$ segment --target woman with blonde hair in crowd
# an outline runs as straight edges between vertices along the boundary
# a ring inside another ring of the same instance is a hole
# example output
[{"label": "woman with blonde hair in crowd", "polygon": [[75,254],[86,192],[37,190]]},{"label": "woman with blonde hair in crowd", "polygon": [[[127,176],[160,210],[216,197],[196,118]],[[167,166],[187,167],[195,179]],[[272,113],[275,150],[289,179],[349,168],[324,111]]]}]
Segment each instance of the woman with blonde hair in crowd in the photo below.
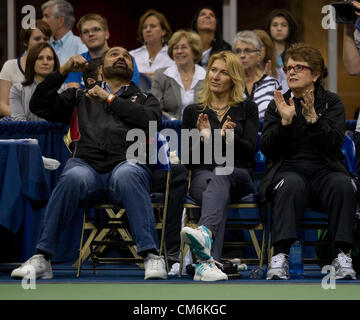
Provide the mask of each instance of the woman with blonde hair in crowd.
[{"label": "woman with blonde hair in crowd", "polygon": [[152,78],[154,73],[157,69],[172,66],[175,64],[168,55],[168,48],[167,44],[172,34],[172,31],[166,17],[161,13],[155,10],[150,9],[141,16],[138,27],[138,40],[142,42],[144,45],[129,52],[134,58],[138,67],[138,71],[141,73],[145,73]]},{"label": "woman with blonde hair in crowd", "polygon": [[259,38],[253,31],[245,30],[237,33],[233,41],[233,51],[240,59],[243,65],[245,73],[245,81],[246,85],[245,90],[245,95],[256,103],[259,114],[259,119],[262,120],[266,109],[271,100],[273,100],[275,90],[281,89],[281,85],[279,84],[278,80],[271,76],[267,75],[265,70],[260,66],[264,63],[261,56],[261,52],[263,45]]},{"label": "woman with blonde hair in crowd", "polygon": [[36,20],[35,29],[20,29],[20,40],[26,51],[24,55],[15,59],[7,60],[4,64],[0,73],[0,116],[10,116],[9,95],[11,86],[15,83],[20,83],[24,80],[24,76],[26,67],[26,63],[29,50],[35,45],[42,42],[49,42],[51,35],[51,30],[48,24],[41,20]]},{"label": "woman with blonde hair in crowd", "polygon": [[184,108],[188,105],[192,104],[196,101],[196,97],[200,90],[206,73],[205,69],[197,64],[201,58],[201,41],[199,35],[191,31],[186,31],[181,29],[173,34],[169,41],[168,54],[174,61],[176,65],[170,67],[157,70],[154,75],[151,92],[160,102],[164,116],[170,119],[181,119]]},{"label": "woman with blonde hair in crowd", "polygon": [[[210,57],[203,88],[200,95],[199,103],[190,105],[184,109],[182,128],[190,130],[197,129],[202,137],[199,141],[193,143],[189,151],[189,159],[192,159],[192,153],[200,154],[200,164],[190,162],[189,166],[192,170],[191,186],[189,192],[194,201],[201,206],[201,216],[196,229],[184,227],[181,232],[182,240],[190,246],[197,260],[195,271],[194,280],[208,281],[227,280],[227,275],[216,266],[220,264],[215,261],[221,259],[227,215],[226,210],[232,198],[240,198],[254,191],[252,172],[253,161],[256,150],[259,125],[258,112],[255,104],[248,99],[244,99],[245,79],[243,67],[239,59],[230,51],[222,51]],[[216,163],[220,147],[224,148],[225,144],[233,144],[233,151],[234,167],[230,169]],[[212,154],[205,156],[204,145],[212,143]],[[220,141],[213,137],[221,133],[221,145],[215,145],[215,141]]]}]

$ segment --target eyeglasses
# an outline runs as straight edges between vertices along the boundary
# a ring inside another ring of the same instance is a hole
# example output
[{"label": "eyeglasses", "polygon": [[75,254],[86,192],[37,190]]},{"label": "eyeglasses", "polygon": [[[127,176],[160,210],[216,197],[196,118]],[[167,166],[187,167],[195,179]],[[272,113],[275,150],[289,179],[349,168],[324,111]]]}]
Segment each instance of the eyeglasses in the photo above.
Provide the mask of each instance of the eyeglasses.
[{"label": "eyeglasses", "polygon": [[82,35],[86,36],[90,34],[90,32],[93,33],[97,33],[103,30],[104,29],[102,29],[98,27],[94,27],[90,29],[85,29],[82,33]]},{"label": "eyeglasses", "polygon": [[173,48],[174,52],[176,50],[185,50],[189,48],[188,46],[183,45],[181,46],[174,46]]},{"label": "eyeglasses", "polygon": [[286,73],[291,71],[291,69],[293,69],[295,73],[301,72],[305,69],[313,70],[310,67],[303,65],[298,64],[294,66],[286,66],[288,67],[284,66],[283,69],[283,71]]},{"label": "eyeglasses", "polygon": [[239,55],[243,55],[241,54],[244,53],[244,55],[248,55],[252,53],[260,51],[258,49],[254,49],[246,48],[244,50],[237,48],[235,50],[234,48],[234,53]]}]

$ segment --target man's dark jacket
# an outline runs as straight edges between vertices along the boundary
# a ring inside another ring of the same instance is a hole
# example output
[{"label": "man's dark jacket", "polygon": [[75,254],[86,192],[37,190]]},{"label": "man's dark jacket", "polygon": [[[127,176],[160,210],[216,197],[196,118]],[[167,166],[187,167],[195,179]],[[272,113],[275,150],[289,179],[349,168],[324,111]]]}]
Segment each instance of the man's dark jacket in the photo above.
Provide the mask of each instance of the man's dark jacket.
[{"label": "man's dark jacket", "polygon": [[126,160],[126,151],[133,141],[126,141],[127,132],[131,129],[137,128],[142,130],[147,134],[149,130],[149,121],[157,121],[157,130],[161,124],[161,109],[158,100],[150,94],[144,94],[132,81],[126,91],[114,98],[110,104],[106,102],[97,102],[86,97],[82,89],[71,88],[58,95],[57,91],[67,77],[62,75],[58,71],[54,71],[41,83],[37,87],[30,101],[30,110],[35,114],[49,121],[69,124],[76,107],[80,137],[75,145],[73,156],[82,159],[100,173],[110,172],[118,163]]}]

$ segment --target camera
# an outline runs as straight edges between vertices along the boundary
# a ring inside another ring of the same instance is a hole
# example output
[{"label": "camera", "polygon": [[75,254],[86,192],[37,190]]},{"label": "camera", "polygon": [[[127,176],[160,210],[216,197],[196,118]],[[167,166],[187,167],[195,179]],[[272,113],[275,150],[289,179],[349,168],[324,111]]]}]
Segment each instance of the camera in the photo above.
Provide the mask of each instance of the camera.
[{"label": "camera", "polygon": [[330,5],[334,7],[336,12],[336,18],[335,16],[336,23],[349,24],[354,24],[358,17],[355,13],[356,12],[360,12],[352,5],[352,1],[347,1],[349,2],[339,2],[331,3]]}]

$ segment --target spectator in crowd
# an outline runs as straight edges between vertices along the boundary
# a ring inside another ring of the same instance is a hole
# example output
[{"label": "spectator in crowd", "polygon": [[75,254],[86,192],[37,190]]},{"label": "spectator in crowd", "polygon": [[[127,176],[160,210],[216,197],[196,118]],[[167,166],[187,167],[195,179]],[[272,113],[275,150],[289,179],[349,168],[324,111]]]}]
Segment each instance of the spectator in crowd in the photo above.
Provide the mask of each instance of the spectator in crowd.
[{"label": "spectator in crowd", "polygon": [[[198,104],[192,104],[185,108],[183,116],[183,129],[197,129],[203,137],[193,144],[189,151],[200,154],[200,164],[190,163],[189,167],[193,170],[191,184],[189,192],[191,196],[201,207],[201,216],[196,229],[184,227],[181,232],[182,240],[189,245],[198,260],[195,270],[194,280],[208,281],[227,280],[227,275],[216,266],[216,260],[221,260],[227,214],[226,210],[233,196],[237,198],[242,197],[254,191],[254,186],[251,173],[256,150],[259,125],[258,113],[255,103],[244,98],[245,78],[242,64],[236,55],[228,51],[222,51],[210,57],[201,97]],[[234,150],[234,167],[231,173],[218,171],[225,169],[218,166],[215,159],[219,146],[214,144],[214,135],[220,130],[224,144],[233,144]],[[205,158],[204,144],[211,142],[212,147],[211,159]]]},{"label": "spectator in crowd", "polygon": [[267,75],[261,66],[265,64],[261,57],[262,44],[258,36],[253,31],[245,30],[237,33],[233,41],[233,51],[240,59],[243,65],[245,73],[245,95],[256,103],[259,115],[259,119],[262,120],[266,109],[270,101],[273,100],[275,90],[281,89],[279,82],[274,77]]},{"label": "spectator in crowd", "polygon": [[221,26],[217,18],[214,10],[210,7],[205,6],[199,9],[193,18],[191,27],[194,31],[198,33],[201,39],[202,47],[202,57],[200,63],[200,65],[206,68],[209,59],[211,55],[220,51],[225,50],[231,50],[231,45],[222,39],[222,35]]},{"label": "spectator in crowd", "polygon": [[143,14],[140,18],[138,28],[138,40],[144,44],[142,46],[129,52],[135,59],[139,72],[147,74],[152,80],[154,73],[157,69],[169,67],[174,65],[174,63],[168,55],[168,48],[167,44],[172,34],[172,31],[168,22],[164,15],[156,10],[150,9]]},{"label": "spectator in crowd", "polygon": [[[360,17],[356,21],[355,25],[347,24],[344,25],[343,46],[343,61],[345,68],[350,75],[360,75]],[[354,141],[355,140],[357,159],[357,169],[360,174],[360,113],[357,119]],[[360,11],[360,1],[352,1],[351,3],[356,10]],[[355,12],[359,17],[360,14],[355,11]]]},{"label": "spectator in crowd", "polygon": [[57,91],[69,73],[82,71],[88,62],[80,55],[73,56],[57,71],[50,74],[36,89],[30,102],[30,110],[36,115],[49,121],[69,123],[75,107],[77,109],[80,137],[76,144],[74,155],[69,159],[50,198],[44,214],[44,223],[40,239],[37,245],[37,253],[18,268],[13,270],[11,277],[25,277],[30,264],[34,269],[37,278],[49,279],[53,277],[50,260],[55,251],[61,229],[65,228],[77,212],[79,205],[86,206],[104,201],[123,205],[127,212],[131,231],[134,237],[139,255],[144,256],[145,279],[167,278],[164,259],[158,255],[158,241],[154,216],[149,193],[151,185],[151,171],[148,165],[127,159],[127,150],[133,142],[125,140],[128,131],[134,128],[149,132],[149,121],[156,121],[159,127],[161,123],[161,110],[158,100],[150,94],[144,95],[131,80],[133,73],[132,57],[123,47],[112,47],[105,53],[102,71],[104,82],[95,86],[81,96],[78,89],[70,88],[60,94]]},{"label": "spectator in crowd", "polygon": [[289,89],[287,83],[286,79],[286,75],[281,67],[278,65],[272,39],[266,31],[261,29],[256,29],[252,31],[257,35],[260,40],[262,44],[260,55],[260,63],[259,67],[264,71],[264,73],[277,79],[281,86],[283,94]]},{"label": "spectator in crowd", "polygon": [[88,63],[87,67],[83,70],[82,75],[83,81],[85,85],[85,88],[89,88],[95,85],[98,81],[102,81],[102,73],[101,69],[103,64],[103,60],[102,56],[97,58],[91,59]]},{"label": "spectator in crowd", "polygon": [[201,41],[199,35],[194,32],[179,30],[173,34],[169,41],[168,54],[174,60],[176,65],[170,67],[157,70],[154,75],[151,92],[159,100],[163,111],[163,115],[169,119],[181,119],[184,108],[188,105],[193,104],[196,100],[196,96],[200,89],[206,74],[205,70],[197,64],[201,58]]},{"label": "spectator in crowd", "polygon": [[290,12],[285,9],[274,9],[269,15],[267,19],[266,29],[272,39],[274,43],[278,65],[281,67],[283,66],[283,58],[287,49],[289,48],[291,44],[295,43],[299,40],[298,37],[298,25],[296,21]]},{"label": "spectator in crowd", "polygon": [[49,42],[51,34],[51,30],[48,24],[41,20],[36,20],[35,29],[20,29],[20,40],[26,51],[24,55],[16,59],[12,59],[5,62],[0,73],[0,116],[10,116],[9,95],[11,86],[15,83],[20,83],[24,81],[24,75],[25,71],[28,52],[33,46],[39,43],[44,42]]},{"label": "spectator in crowd", "polygon": [[[31,97],[38,84],[42,82],[46,77],[49,74],[54,71],[59,69],[59,62],[55,52],[49,43],[43,42],[32,47],[28,52],[27,61],[25,71],[25,79],[23,83],[15,83],[10,90],[10,104],[11,118],[16,121],[36,121],[43,120],[30,112],[29,105]],[[59,89],[59,93],[67,89],[64,83]]]},{"label": "spectator in crowd", "polygon": [[[92,59],[102,57],[105,52],[109,49],[108,42],[110,35],[108,25],[106,18],[98,14],[91,13],[81,17],[78,22],[77,27],[80,34],[81,39],[87,48],[86,52],[81,54],[88,62]],[[73,87],[77,88],[80,87],[84,88],[87,84],[82,82],[82,77],[81,72],[73,73],[75,72],[69,74],[69,75],[65,81],[70,88]],[[134,65],[134,73],[132,81],[134,81],[136,85],[139,85],[139,77],[137,67],[135,62]]]},{"label": "spectator in crowd", "polygon": [[264,177],[259,187],[261,197],[266,198],[273,203],[272,218],[272,232],[274,252],[268,268],[267,279],[289,279],[289,252],[291,244],[296,238],[296,231],[306,208],[311,207],[328,214],[329,218],[328,233],[334,244],[333,263],[336,279],[357,279],[349,253],[353,243],[353,228],[357,204],[357,189],[343,162],[341,149],[343,144],[346,124],[344,107],[339,97],[334,93],[324,90],[320,82],[324,69],[324,60],[319,51],[307,44],[298,43],[290,47],[285,54],[284,65],[290,90],[283,96],[280,91],[276,91],[274,99],[266,110],[264,124],[260,142],[260,149],[270,162]]},{"label": "spectator in crowd", "polygon": [[54,49],[59,59],[61,65],[65,63],[71,56],[83,53],[88,50],[79,37],[73,34],[72,30],[75,20],[73,6],[68,1],[62,0],[51,0],[44,3],[41,7],[44,21],[48,23],[52,32],[52,36],[50,40],[50,43]]}]

